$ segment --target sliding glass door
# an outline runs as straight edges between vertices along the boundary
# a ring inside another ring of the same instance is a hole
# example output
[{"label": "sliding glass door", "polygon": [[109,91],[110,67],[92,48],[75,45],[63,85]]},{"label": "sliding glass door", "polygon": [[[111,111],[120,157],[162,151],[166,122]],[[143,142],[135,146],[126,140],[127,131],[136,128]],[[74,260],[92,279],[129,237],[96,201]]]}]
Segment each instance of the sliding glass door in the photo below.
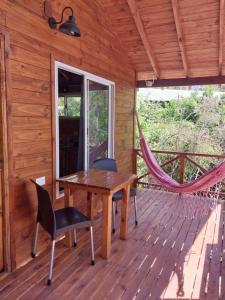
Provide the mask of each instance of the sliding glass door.
[{"label": "sliding glass door", "polygon": [[109,123],[111,122],[110,118],[110,109],[109,109],[111,101],[110,100],[111,96],[110,95],[110,86],[90,80],[88,80],[88,167],[91,167],[93,162],[97,159],[109,157],[109,151],[110,153],[109,144],[109,134],[110,136]]},{"label": "sliding glass door", "polygon": [[114,154],[114,138],[113,134],[114,122],[114,83],[105,79],[61,63],[57,61],[55,65],[56,83],[56,151],[56,178],[71,174],[80,170],[92,167],[93,161],[102,158],[113,158]]}]

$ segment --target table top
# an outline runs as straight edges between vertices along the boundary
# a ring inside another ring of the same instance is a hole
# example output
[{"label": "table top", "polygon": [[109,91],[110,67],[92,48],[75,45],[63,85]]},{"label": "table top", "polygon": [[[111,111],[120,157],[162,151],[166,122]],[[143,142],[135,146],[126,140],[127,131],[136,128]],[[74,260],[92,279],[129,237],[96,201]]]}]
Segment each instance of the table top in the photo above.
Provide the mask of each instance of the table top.
[{"label": "table top", "polygon": [[102,170],[94,169],[90,169],[85,171],[80,171],[71,175],[66,176],[58,179],[56,180],[59,182],[63,185],[64,184],[71,184],[71,186],[79,187],[84,188],[94,188],[105,191],[111,192],[115,192],[119,190],[125,186],[125,185],[133,183],[137,177],[135,174],[122,173],[118,172],[113,172]]}]

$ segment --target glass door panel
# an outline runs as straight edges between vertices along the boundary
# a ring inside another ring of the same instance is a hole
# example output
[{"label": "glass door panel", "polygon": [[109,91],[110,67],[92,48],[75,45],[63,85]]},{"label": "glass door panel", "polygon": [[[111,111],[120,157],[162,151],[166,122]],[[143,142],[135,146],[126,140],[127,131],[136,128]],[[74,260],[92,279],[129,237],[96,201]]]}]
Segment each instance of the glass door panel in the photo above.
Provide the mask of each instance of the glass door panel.
[{"label": "glass door panel", "polygon": [[106,85],[92,81],[93,80],[88,80],[88,167],[91,167],[93,162],[97,159],[104,158],[108,158],[109,122],[109,114],[110,92],[110,86]]}]

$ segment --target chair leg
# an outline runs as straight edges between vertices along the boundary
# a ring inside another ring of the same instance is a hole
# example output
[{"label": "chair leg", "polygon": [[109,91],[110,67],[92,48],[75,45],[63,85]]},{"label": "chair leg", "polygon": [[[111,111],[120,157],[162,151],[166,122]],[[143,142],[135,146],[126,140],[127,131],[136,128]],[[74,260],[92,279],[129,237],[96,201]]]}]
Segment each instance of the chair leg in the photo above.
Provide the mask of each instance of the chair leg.
[{"label": "chair leg", "polygon": [[115,231],[115,204],[113,201],[112,206],[112,232],[114,235]]},{"label": "chair leg", "polygon": [[94,227],[90,226],[90,231],[91,245],[91,264],[94,265],[95,265],[95,260],[94,245],[93,232],[93,228]]},{"label": "chair leg", "polygon": [[36,256],[37,243],[38,239],[39,228],[39,224],[37,221],[36,226],[35,233],[33,241],[32,252],[31,254],[32,258],[35,258]]},{"label": "chair leg", "polygon": [[54,260],[55,244],[55,240],[53,240],[52,243],[51,255],[50,262],[49,273],[48,280],[47,284],[50,285],[51,285],[52,278],[53,268]]},{"label": "chair leg", "polygon": [[77,245],[77,236],[76,229],[73,230],[74,238],[74,247],[78,246]]},{"label": "chair leg", "polygon": [[136,196],[134,196],[134,203],[135,217],[135,223],[136,227],[138,224],[137,215],[137,211],[136,200]]},{"label": "chair leg", "polygon": [[118,202],[116,202],[116,208],[115,213],[118,214]]}]

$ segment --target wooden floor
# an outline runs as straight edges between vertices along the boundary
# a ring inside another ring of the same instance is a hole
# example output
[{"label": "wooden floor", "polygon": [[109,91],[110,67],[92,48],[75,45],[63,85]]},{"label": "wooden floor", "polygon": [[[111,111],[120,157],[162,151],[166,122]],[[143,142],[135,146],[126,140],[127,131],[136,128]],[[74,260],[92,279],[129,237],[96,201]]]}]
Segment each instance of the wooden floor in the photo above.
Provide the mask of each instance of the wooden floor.
[{"label": "wooden floor", "polygon": [[2,279],[0,283],[0,299],[94,299],[98,300],[105,299],[199,299],[225,299],[225,265],[224,224],[225,218],[222,203],[214,204],[207,201],[197,200],[187,196],[180,200],[176,194],[149,190],[140,190],[137,200],[139,219],[139,225],[135,228],[134,224],[133,205],[130,209],[129,237],[127,241],[120,240],[118,229],[113,237],[112,248],[112,254],[108,262],[100,258],[101,228],[101,216],[95,221],[95,231],[96,265],[90,266],[90,255],[89,232],[81,231],[78,235],[78,248],[66,249],[63,239],[57,243],[53,282],[51,287],[46,286],[49,258],[49,251],[42,254],[22,268]]}]

